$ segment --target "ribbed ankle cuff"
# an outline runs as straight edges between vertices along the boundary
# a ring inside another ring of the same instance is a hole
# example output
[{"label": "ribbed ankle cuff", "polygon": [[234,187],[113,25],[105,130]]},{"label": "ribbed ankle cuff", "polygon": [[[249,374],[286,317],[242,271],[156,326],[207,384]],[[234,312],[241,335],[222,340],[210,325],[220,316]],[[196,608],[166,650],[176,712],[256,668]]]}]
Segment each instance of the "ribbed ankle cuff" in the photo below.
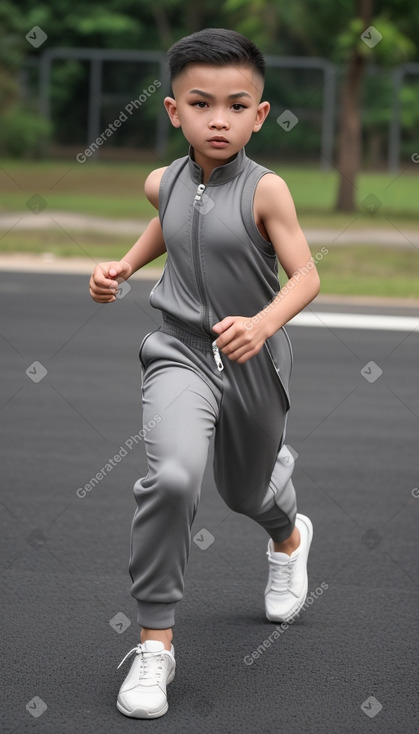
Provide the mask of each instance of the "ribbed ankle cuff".
[{"label": "ribbed ankle cuff", "polygon": [[165,603],[144,602],[144,601],[137,600],[137,620],[140,625],[152,629],[164,629],[173,627],[175,623],[174,615],[177,602]]}]

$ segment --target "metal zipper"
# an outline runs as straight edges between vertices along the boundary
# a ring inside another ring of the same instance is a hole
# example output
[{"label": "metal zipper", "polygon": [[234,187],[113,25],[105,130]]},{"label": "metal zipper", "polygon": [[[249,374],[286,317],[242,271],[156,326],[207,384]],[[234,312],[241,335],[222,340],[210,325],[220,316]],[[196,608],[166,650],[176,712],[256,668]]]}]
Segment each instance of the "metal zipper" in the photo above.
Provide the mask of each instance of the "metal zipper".
[{"label": "metal zipper", "polygon": [[201,183],[198,186],[194,200],[194,207],[192,222],[192,251],[195,273],[199,293],[204,310],[204,327],[205,329],[206,313],[206,300],[204,287],[199,259],[200,254],[199,247],[199,225],[198,220],[199,216],[199,212],[196,207],[195,203],[201,203],[202,195],[204,193],[206,186]]},{"label": "metal zipper", "polygon": [[[209,322],[209,308],[208,310],[206,295],[199,258],[200,254],[199,239],[199,223],[198,225],[199,212],[194,205],[192,228],[192,245],[193,259],[198,289],[204,309],[203,322],[204,329],[211,333]],[[214,358],[218,371],[222,371],[224,367],[220,354],[219,349],[213,340],[212,345],[212,350]],[[202,201],[202,197],[206,188],[206,184],[200,183],[197,188],[194,200],[199,206]]]},{"label": "metal zipper", "polygon": [[[204,328],[207,327],[207,332],[211,332],[208,321],[208,311],[206,303],[206,296],[199,259],[200,257],[199,234],[199,225],[198,220],[200,215],[194,204],[194,208],[192,224],[192,249],[195,272],[198,288],[204,310],[203,324]],[[202,182],[198,186],[194,200],[194,202],[200,204],[206,187]]]},{"label": "metal zipper", "polygon": [[215,339],[212,343],[212,350],[214,358],[218,371],[223,371],[224,367],[219,350],[219,349],[215,343]]},{"label": "metal zipper", "polygon": [[202,195],[204,193],[206,186],[202,183],[198,185],[197,192],[195,196],[195,201],[201,201]]}]

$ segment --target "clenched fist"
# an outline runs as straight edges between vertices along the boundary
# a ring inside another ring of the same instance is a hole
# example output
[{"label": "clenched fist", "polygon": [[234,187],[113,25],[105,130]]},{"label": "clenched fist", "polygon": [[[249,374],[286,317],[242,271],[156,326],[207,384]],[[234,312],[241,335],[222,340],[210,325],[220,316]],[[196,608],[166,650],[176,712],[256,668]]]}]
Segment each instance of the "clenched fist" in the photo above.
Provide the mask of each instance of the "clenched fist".
[{"label": "clenched fist", "polygon": [[119,283],[128,279],[132,273],[132,266],[126,261],[122,260],[117,262],[111,262],[99,263],[95,268],[90,279],[89,284],[90,295],[94,301],[101,303],[106,303],[116,301],[116,294],[118,289]]}]

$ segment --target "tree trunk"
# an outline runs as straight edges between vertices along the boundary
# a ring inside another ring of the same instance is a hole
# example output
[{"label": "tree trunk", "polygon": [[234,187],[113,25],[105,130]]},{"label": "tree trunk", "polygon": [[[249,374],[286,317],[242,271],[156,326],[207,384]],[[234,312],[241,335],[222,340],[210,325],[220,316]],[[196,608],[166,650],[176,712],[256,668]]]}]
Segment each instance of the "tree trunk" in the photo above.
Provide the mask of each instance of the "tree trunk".
[{"label": "tree trunk", "polygon": [[190,0],[184,5],[185,11],[185,16],[187,35],[191,34],[200,30],[205,26],[203,19],[204,19],[205,7],[205,3],[200,4],[197,0]]},{"label": "tree trunk", "polygon": [[275,48],[275,45],[278,41],[278,17],[279,11],[276,1],[268,0],[263,10],[263,19],[264,31],[266,35],[266,40],[268,48]]},{"label": "tree trunk", "polygon": [[157,2],[151,5],[151,9],[156,25],[158,31],[160,44],[162,48],[166,50],[174,43],[171,25],[165,8]]},{"label": "tree trunk", "polygon": [[349,67],[344,82],[342,94],[340,130],[338,141],[338,158],[337,167],[340,175],[337,205],[337,211],[355,211],[355,179],[360,167],[361,157],[361,126],[359,106],[359,94],[364,73],[365,59],[356,53],[349,63]]},{"label": "tree trunk", "polygon": [[[342,91],[340,123],[338,141],[337,167],[340,175],[336,211],[354,212],[356,207],[355,194],[355,185],[356,177],[360,167],[362,150],[360,107],[360,96],[365,70],[366,58],[355,50],[347,65]],[[371,23],[373,0],[357,0],[357,16],[363,20],[365,30]]]}]

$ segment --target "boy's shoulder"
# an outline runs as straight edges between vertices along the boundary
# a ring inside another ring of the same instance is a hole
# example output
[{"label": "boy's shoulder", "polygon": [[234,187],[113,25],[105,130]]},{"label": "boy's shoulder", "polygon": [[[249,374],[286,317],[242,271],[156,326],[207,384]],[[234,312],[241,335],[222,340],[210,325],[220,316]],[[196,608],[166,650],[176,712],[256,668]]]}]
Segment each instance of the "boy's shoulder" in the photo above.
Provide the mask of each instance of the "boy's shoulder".
[{"label": "boy's shoulder", "polygon": [[[262,163],[246,155],[247,162],[250,168],[255,169],[261,172],[267,174],[261,178],[261,182],[264,179],[270,181],[276,179],[283,180],[268,164]],[[267,175],[271,173],[271,176]]]},{"label": "boy's shoulder", "polygon": [[144,186],[144,190],[147,197],[157,210],[159,207],[159,192],[163,176],[169,169],[172,174],[182,169],[186,164],[189,156],[186,155],[172,161],[169,165],[154,169],[146,178]]},{"label": "boy's shoulder", "polygon": [[255,192],[255,203],[259,200],[263,198],[270,201],[275,201],[275,197],[285,195],[290,196],[290,192],[286,181],[277,173],[267,165],[258,162],[251,158],[247,157],[247,161],[251,170],[257,181]]},{"label": "boy's shoulder", "polygon": [[276,204],[279,197],[290,197],[291,195],[286,181],[275,171],[267,164],[261,163],[247,156],[247,169],[244,174],[256,181],[254,205],[258,205],[262,199],[271,204]]},{"label": "boy's shoulder", "polygon": [[146,178],[144,186],[147,195],[147,188],[153,187],[156,181],[159,182],[161,179],[165,171],[167,170],[168,166],[164,166],[153,170]]},{"label": "boy's shoulder", "polygon": [[284,179],[268,165],[259,162],[250,157],[246,156],[250,168],[254,169],[255,173],[258,172],[265,175],[261,176],[258,182],[258,189],[269,190],[284,190],[284,188],[289,189]]},{"label": "boy's shoulder", "polygon": [[159,208],[159,193],[161,180],[168,166],[165,166],[152,170],[147,177],[144,184],[144,191],[147,198],[153,206],[157,209]]}]

